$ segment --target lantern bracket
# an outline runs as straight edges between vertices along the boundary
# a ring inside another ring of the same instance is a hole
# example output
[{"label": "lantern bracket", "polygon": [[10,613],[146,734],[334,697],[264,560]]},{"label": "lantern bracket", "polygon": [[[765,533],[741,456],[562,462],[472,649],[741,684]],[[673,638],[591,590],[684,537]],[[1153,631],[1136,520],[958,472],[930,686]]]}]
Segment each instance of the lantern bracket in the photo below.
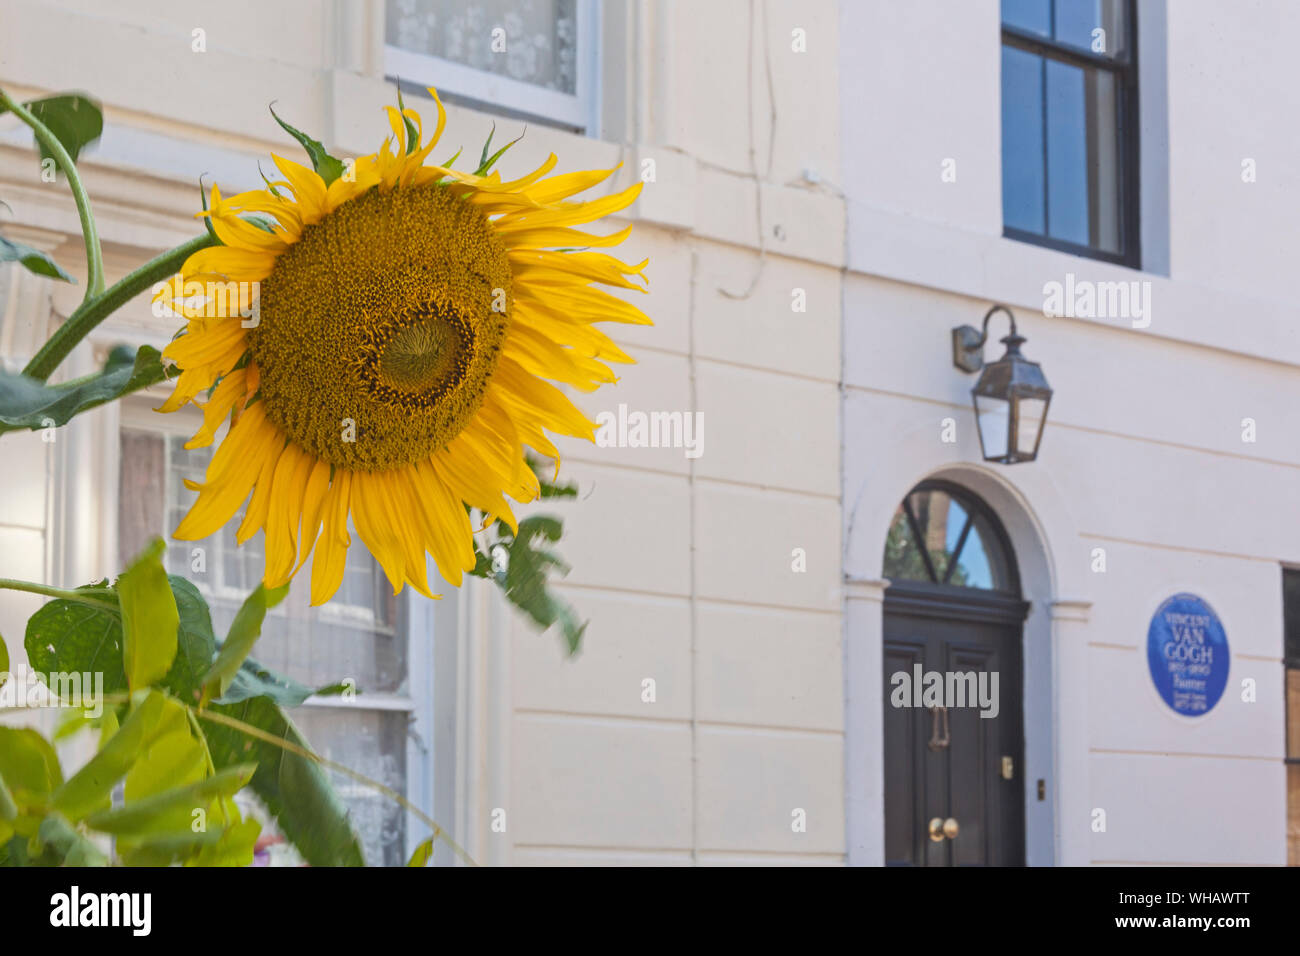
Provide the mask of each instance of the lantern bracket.
[{"label": "lantern bracket", "polygon": [[1014,317],[1009,309],[1001,305],[993,305],[983,317],[982,332],[969,325],[952,328],[953,365],[966,373],[976,373],[984,367],[983,348],[987,341],[989,321],[994,314],[1000,311],[1006,314],[1010,323],[1009,339],[1016,339],[1016,345],[1025,340],[1018,336]]}]

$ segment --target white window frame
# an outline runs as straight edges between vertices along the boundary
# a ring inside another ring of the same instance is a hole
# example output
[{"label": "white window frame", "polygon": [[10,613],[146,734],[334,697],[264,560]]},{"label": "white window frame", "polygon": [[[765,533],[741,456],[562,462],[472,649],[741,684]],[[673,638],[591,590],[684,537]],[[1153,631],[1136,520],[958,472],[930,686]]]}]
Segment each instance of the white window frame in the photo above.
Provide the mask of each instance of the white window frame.
[{"label": "white window frame", "polygon": [[[433,817],[435,760],[434,739],[434,602],[406,588],[398,599],[402,606],[397,619],[405,618],[408,662],[407,693],[362,693],[350,700],[335,696],[311,696],[299,706],[337,710],[402,711],[410,716],[406,739],[405,797],[414,805]],[[167,393],[153,390],[126,398],[112,407],[118,422],[111,432],[115,440],[105,444],[103,463],[109,480],[99,482],[99,488],[117,490],[121,461],[121,437],[123,431],[151,432],[162,437],[192,435],[201,424],[201,417],[189,408],[163,417],[152,410]],[[409,858],[419,843],[432,834],[428,827],[407,810],[404,854]],[[105,494],[100,502],[104,520],[113,523],[112,539],[116,540],[117,494]],[[206,598],[231,596],[224,592],[214,595],[211,587],[200,589]],[[344,608],[339,616],[355,621],[355,608]],[[217,443],[225,435],[225,425],[218,432]],[[356,791],[374,792],[359,783]],[[437,580],[435,567],[430,580]]]},{"label": "white window frame", "polygon": [[437,88],[439,92],[473,101],[488,109],[495,107],[575,129],[596,136],[600,128],[600,13],[598,0],[576,0],[577,52],[575,67],[575,94],[567,94],[471,67],[440,57],[411,51],[386,43],[384,47],[384,73],[387,78]]}]

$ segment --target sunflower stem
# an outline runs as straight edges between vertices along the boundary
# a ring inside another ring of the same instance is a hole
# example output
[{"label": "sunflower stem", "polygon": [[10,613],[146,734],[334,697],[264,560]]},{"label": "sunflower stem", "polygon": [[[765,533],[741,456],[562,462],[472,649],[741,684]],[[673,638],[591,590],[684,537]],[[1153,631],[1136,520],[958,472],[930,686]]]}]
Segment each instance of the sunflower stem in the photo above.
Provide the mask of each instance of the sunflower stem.
[{"label": "sunflower stem", "polygon": [[69,590],[41,584],[14,579],[0,578],[0,589],[12,590],[36,594],[63,600],[71,601],[99,608],[114,608],[112,601],[100,599],[82,591]]},{"label": "sunflower stem", "polygon": [[66,356],[104,319],[134,297],[155,283],[172,277],[193,253],[219,243],[215,237],[205,233],[151,260],[130,273],[96,297],[84,301],[52,336],[25,367],[22,374],[45,382]]},{"label": "sunflower stem", "polygon": [[33,130],[36,138],[63,171],[77,206],[80,219],[87,260],[87,286],[83,306],[104,291],[105,282],[101,246],[88,194],[83,185],[71,156],[50,129],[22,105],[0,90],[0,112],[7,109]]}]

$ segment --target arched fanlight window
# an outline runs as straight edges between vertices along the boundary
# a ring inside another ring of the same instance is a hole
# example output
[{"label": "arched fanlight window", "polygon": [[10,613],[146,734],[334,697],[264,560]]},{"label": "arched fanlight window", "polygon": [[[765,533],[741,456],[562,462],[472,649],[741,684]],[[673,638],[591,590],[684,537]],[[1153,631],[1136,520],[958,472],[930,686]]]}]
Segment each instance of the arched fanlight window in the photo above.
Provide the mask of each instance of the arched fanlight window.
[{"label": "arched fanlight window", "polygon": [[884,576],[892,582],[1019,594],[1019,584],[1015,563],[1007,537],[993,512],[976,496],[949,482],[927,481],[914,488],[900,504],[890,527],[885,546]]}]

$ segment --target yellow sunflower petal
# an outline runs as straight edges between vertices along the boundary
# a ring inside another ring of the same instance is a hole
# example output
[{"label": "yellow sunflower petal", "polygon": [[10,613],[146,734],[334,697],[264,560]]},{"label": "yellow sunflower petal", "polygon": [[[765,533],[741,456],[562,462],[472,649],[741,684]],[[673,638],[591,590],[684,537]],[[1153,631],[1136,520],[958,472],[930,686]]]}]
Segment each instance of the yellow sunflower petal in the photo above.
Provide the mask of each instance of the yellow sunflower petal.
[{"label": "yellow sunflower petal", "polygon": [[283,442],[283,434],[267,420],[259,405],[253,405],[232,428],[214,455],[206,474],[204,483],[198,487],[200,496],[172,535],[181,540],[200,540],[216,532],[233,516],[263,472],[265,462],[276,457]]},{"label": "yellow sunflower petal", "polygon": [[226,375],[217,386],[209,400],[202,406],[204,422],[201,428],[184,446],[187,450],[210,445],[218,429],[238,401],[244,397],[246,384],[246,372],[242,368]]},{"label": "yellow sunflower petal", "polygon": [[319,220],[325,211],[326,186],[320,176],[313,170],[272,153],[273,161],[289,182],[302,215],[304,225],[311,224]]},{"label": "yellow sunflower petal", "polygon": [[322,503],[324,521],[320,537],[315,543],[311,577],[311,605],[316,606],[326,603],[338,589],[344,574],[347,550],[351,540],[347,528],[350,507],[351,475],[348,471],[338,470]]}]

